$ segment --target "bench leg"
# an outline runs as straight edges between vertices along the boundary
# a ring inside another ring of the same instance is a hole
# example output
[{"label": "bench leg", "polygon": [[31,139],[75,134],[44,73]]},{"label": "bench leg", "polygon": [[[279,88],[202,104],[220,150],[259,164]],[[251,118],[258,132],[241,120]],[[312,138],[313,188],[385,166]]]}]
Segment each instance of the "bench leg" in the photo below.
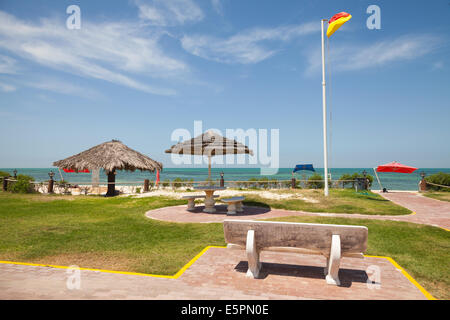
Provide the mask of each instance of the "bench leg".
[{"label": "bench leg", "polygon": [[243,212],[244,210],[243,211],[243,206],[242,202],[237,202],[236,205],[236,211],[239,212]]},{"label": "bench leg", "polygon": [[328,260],[326,280],[327,284],[340,285],[340,281],[338,275],[340,265],[341,253],[341,243],[339,235],[333,235],[332,238],[330,256]]},{"label": "bench leg", "polygon": [[255,234],[254,230],[249,230],[247,234],[246,251],[248,260],[248,264],[249,268],[246,275],[248,277],[258,278],[259,276],[259,272],[261,268],[260,257],[259,251],[256,246],[255,238]]},{"label": "bench leg", "polygon": [[188,203],[187,208],[188,211],[194,211],[195,209],[195,199],[188,199]]},{"label": "bench leg", "polygon": [[229,215],[233,215],[236,214],[236,203],[232,202],[233,203],[229,203],[228,206],[228,210],[227,214]]}]

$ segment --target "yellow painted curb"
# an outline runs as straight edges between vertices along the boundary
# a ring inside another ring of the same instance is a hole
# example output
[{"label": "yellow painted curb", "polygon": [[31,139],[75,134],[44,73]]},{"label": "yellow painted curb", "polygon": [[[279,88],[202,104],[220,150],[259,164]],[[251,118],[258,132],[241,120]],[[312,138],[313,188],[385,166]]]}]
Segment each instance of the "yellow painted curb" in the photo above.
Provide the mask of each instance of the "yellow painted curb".
[{"label": "yellow painted curb", "polygon": [[401,271],[404,276],[415,286],[422,292],[428,300],[438,300],[435,298],[429,293],[412,277],[394,260],[391,257],[377,256],[364,255],[364,257],[377,258],[387,259],[392,265]]},{"label": "yellow painted curb", "polygon": [[[161,275],[140,273],[108,270],[100,269],[84,268],[78,267],[79,270],[92,271],[117,274],[132,275],[154,277],[163,278],[176,279],[182,275],[188,268],[210,248],[227,248],[222,246],[207,246],[198,254],[179,270],[176,274],[172,276],[166,275]],[[62,269],[74,269],[74,267],[45,264],[39,264],[19,262],[7,261],[0,261],[0,263],[7,264],[24,265],[31,266],[48,267]]]},{"label": "yellow painted curb", "polygon": [[227,248],[223,246],[207,246],[197,255],[192,259],[176,273],[173,277],[175,279],[181,276],[196,260],[202,256],[205,252],[211,248]]},{"label": "yellow painted curb", "polygon": [[[159,275],[158,275],[139,273],[120,271],[107,270],[77,267],[76,269],[88,271],[94,271],[107,273],[120,274],[130,275],[147,276],[165,278],[173,278],[173,276]],[[24,262],[2,261],[0,261],[0,263],[7,264],[23,265],[30,266],[48,267],[52,268],[65,269],[75,269],[75,267],[68,266],[64,266],[45,264],[24,263]]]},{"label": "yellow painted curb", "polygon": [[[180,277],[187,269],[207,251],[211,248],[227,248],[224,246],[207,246],[198,254],[185,265],[173,276],[149,274],[129,272],[98,269],[84,268],[78,268],[76,269],[88,271],[93,271],[116,274],[131,275],[144,276],[161,278],[176,279]],[[413,278],[396,262],[392,258],[388,257],[378,256],[364,255],[364,257],[375,258],[379,258],[386,259],[398,269],[402,272],[404,276],[424,294],[427,299],[432,300],[438,300],[429,293]],[[20,262],[4,261],[0,261],[0,263],[7,264],[23,265],[32,266],[48,267],[62,269],[74,269],[74,267],[43,264],[37,264]]]}]

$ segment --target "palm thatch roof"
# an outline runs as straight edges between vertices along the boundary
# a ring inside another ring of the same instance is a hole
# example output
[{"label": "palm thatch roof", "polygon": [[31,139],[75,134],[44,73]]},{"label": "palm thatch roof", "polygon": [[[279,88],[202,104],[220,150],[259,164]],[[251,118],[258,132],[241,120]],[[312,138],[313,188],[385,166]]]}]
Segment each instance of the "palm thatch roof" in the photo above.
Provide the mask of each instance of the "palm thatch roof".
[{"label": "palm thatch roof", "polygon": [[156,161],[128,147],[118,140],[114,140],[97,145],[80,153],[59,161],[54,162],[53,166],[66,169],[81,170],[87,169],[92,170],[102,168],[108,173],[118,170],[136,171],[134,170],[149,171],[162,170],[163,165]]},{"label": "palm thatch roof", "polygon": [[243,144],[238,142],[235,140],[226,138],[213,131],[208,131],[198,136],[172,146],[172,147],[164,152],[168,153],[198,155],[206,155],[210,156],[230,154],[248,154],[253,155],[253,151]]}]

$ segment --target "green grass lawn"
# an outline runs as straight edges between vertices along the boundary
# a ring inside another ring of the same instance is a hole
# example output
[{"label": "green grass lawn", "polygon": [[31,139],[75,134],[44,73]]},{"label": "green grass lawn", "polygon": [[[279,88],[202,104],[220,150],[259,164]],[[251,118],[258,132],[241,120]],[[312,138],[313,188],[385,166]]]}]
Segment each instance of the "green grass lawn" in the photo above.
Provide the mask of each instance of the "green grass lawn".
[{"label": "green grass lawn", "polygon": [[422,194],[427,197],[439,200],[444,201],[450,202],[450,192],[426,192]]},{"label": "green grass lawn", "polygon": [[295,199],[274,200],[260,197],[260,196],[245,194],[246,199],[245,203],[248,205],[266,205],[275,208],[311,212],[351,213],[357,213],[371,215],[404,215],[413,213],[410,210],[400,206],[376,194],[369,191],[365,194],[356,192],[352,189],[331,189],[329,197],[325,197],[322,190],[285,190],[279,192],[286,193],[292,193],[304,198],[316,201],[316,203],[309,202],[301,199]]},{"label": "green grass lawn", "polygon": [[[224,245],[222,223],[202,224],[187,224],[163,222],[149,219],[143,215],[149,209],[182,204],[186,202],[162,197],[142,198],[120,197],[112,198],[77,196],[18,195],[0,192],[0,260],[16,261],[62,265],[77,265],[82,267],[170,275],[175,273],[207,245]],[[280,220],[326,223],[366,225],[369,229],[369,243],[368,254],[374,255],[391,256],[424,287],[437,298],[450,299],[450,276],[448,266],[450,259],[450,234],[439,228],[406,223],[355,219],[311,217],[288,217]]]},{"label": "green grass lawn", "polygon": [[99,268],[126,271],[172,275],[207,245],[224,245],[222,226],[218,224],[182,224],[161,222],[149,219],[144,216],[145,211],[161,207],[182,204],[186,201],[157,197],[136,199],[119,197],[110,198],[82,196],[72,197],[62,196],[20,195],[0,193],[0,259],[6,260],[65,265],[77,264],[81,267]]}]

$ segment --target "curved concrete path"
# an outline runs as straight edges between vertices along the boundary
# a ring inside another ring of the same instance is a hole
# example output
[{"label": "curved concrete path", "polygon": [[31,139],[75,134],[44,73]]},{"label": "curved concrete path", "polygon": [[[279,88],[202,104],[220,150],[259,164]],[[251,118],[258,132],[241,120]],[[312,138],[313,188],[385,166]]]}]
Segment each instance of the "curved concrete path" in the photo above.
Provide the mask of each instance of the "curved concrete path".
[{"label": "curved concrete path", "polygon": [[426,197],[418,193],[398,192],[390,192],[388,193],[380,193],[380,195],[393,202],[415,212],[415,215],[401,216],[398,221],[405,221],[436,226],[449,230],[450,228],[450,202],[442,201]]},{"label": "curved concrete path", "polygon": [[226,214],[226,206],[222,205],[216,206],[217,212],[213,214],[203,213],[203,206],[197,206],[196,211],[190,212],[186,210],[186,205],[167,207],[149,211],[145,214],[148,218],[165,221],[187,223],[202,223],[221,222],[226,219],[265,219],[290,216],[322,216],[386,220],[411,222],[439,227],[448,230],[450,229],[450,202],[441,201],[425,197],[417,193],[409,192],[390,192],[385,194],[380,193],[381,196],[409,209],[414,212],[413,214],[396,216],[380,215],[349,214],[331,213],[316,213],[269,208],[252,207],[246,206],[244,213],[231,216]]}]

